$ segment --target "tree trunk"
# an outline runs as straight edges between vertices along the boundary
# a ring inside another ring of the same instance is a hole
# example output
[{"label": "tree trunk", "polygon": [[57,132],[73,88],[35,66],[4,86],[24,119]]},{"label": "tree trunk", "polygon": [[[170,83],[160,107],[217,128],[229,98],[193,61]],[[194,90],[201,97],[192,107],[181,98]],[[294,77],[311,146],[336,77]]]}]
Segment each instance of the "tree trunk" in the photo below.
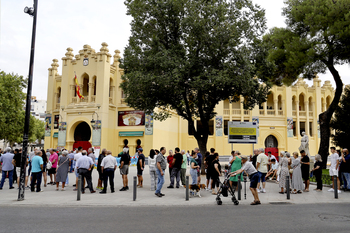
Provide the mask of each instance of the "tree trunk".
[{"label": "tree trunk", "polygon": [[338,72],[334,67],[333,64],[326,64],[332,75],[336,84],[336,89],[334,97],[330,105],[327,110],[319,115],[319,119],[321,139],[318,154],[320,154],[322,158],[322,168],[325,169],[326,167],[328,154],[329,154],[330,129],[329,125],[334,112],[338,106],[342,94],[343,88],[343,84]]},{"label": "tree trunk", "polygon": [[205,174],[204,159],[205,159],[204,157],[207,150],[207,145],[208,135],[205,139],[205,137],[202,137],[196,138],[200,152],[202,155],[201,170],[201,174]]}]

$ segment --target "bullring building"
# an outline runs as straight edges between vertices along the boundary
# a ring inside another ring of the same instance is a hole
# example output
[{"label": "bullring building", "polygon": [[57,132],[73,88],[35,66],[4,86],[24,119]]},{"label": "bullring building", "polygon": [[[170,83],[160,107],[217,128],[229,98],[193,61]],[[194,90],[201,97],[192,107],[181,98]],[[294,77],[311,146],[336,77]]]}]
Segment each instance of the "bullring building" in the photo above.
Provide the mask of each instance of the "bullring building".
[{"label": "bullring building", "polygon": [[[123,69],[119,68],[120,51],[114,50],[113,58],[109,51],[107,43],[102,43],[100,50],[96,51],[87,44],[77,54],[69,47],[60,62],[55,58],[49,69],[45,137],[45,148],[61,148],[72,149],[81,145],[86,149],[92,146],[98,150],[104,148],[111,150],[113,155],[117,155],[126,144],[132,153],[140,146],[144,149],[144,153],[147,157],[149,149],[165,146],[168,150],[177,147],[187,150],[191,150],[198,146],[194,137],[188,134],[188,123],[173,112],[172,117],[162,122],[154,120],[148,115],[130,108],[125,104],[123,91],[120,86]],[[233,148],[247,155],[252,154],[253,148],[266,148],[276,154],[280,151],[285,150],[292,152],[297,150],[300,144],[301,132],[305,131],[309,138],[309,146],[311,155],[316,155],[320,141],[318,115],[327,109],[334,97],[334,90],[329,80],[323,83],[316,77],[310,87],[301,78],[293,86],[273,86],[266,102],[252,110],[243,110],[242,100],[234,103],[229,100],[221,101],[216,107],[217,116],[210,121],[210,133],[207,148],[214,147],[220,155],[229,155],[232,147],[228,142],[227,129],[229,121],[258,122],[258,144],[234,144]],[[201,122],[197,120],[196,125],[198,130],[201,126]],[[62,66],[59,72],[58,66]],[[76,84],[79,88],[77,92]]]}]

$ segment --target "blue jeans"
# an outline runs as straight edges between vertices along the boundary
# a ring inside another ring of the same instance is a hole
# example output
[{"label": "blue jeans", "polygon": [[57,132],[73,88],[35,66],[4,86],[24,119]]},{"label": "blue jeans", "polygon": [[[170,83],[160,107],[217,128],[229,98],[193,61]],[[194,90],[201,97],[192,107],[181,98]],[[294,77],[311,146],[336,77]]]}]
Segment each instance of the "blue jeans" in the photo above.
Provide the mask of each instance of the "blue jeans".
[{"label": "blue jeans", "polygon": [[36,190],[37,188],[36,192],[40,192],[41,190],[40,185],[41,187],[42,173],[43,172],[32,172],[31,178],[32,176],[31,186],[31,190],[33,193],[35,189],[34,185],[36,184]]},{"label": "blue jeans", "polygon": [[164,183],[164,179],[165,173],[164,173],[165,171],[163,170],[163,176],[162,176],[160,171],[158,170],[160,169],[156,169],[157,177],[157,188],[155,193],[157,194],[161,193],[161,190]]},{"label": "blue jeans", "polygon": [[12,187],[13,185],[13,170],[10,171],[3,171],[2,172],[2,177],[0,185],[0,188],[2,188],[5,181],[6,175],[7,172],[8,172],[9,183],[9,187]]},{"label": "blue jeans", "polygon": [[344,172],[342,173],[345,180],[346,181],[342,183],[344,183],[344,189],[350,189],[350,182],[349,184],[350,180],[350,173],[346,173]]},{"label": "blue jeans", "polygon": [[73,169],[73,161],[72,159],[69,172],[72,173]]},{"label": "blue jeans", "polygon": [[192,185],[196,185],[198,181],[197,182],[198,174],[197,169],[192,169],[191,167],[190,172],[190,174],[192,178]]}]

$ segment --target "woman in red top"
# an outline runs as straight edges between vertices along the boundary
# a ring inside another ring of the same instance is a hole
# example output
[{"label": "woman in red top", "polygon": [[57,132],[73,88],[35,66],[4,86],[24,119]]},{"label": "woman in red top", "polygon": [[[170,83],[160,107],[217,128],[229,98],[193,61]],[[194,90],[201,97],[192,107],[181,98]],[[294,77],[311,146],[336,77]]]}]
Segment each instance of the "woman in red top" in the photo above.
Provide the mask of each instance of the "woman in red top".
[{"label": "woman in red top", "polygon": [[173,166],[172,162],[174,157],[173,152],[172,150],[169,150],[169,154],[167,158],[167,161],[169,165],[169,174],[171,180],[171,175]]}]

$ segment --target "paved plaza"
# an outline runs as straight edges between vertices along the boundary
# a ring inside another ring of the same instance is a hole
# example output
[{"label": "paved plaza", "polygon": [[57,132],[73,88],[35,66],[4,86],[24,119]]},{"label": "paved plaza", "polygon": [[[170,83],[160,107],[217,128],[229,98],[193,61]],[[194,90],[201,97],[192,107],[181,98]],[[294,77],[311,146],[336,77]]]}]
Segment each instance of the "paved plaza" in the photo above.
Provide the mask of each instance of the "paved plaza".
[{"label": "paved plaza", "polygon": [[[88,189],[81,196],[81,200],[77,202],[77,193],[72,185],[75,184],[75,173],[69,173],[69,184],[66,188],[66,191],[56,191],[56,186],[48,185],[41,189],[45,192],[36,193],[26,189],[24,201],[17,201],[18,193],[17,184],[13,184],[16,189],[8,190],[8,181],[7,179],[2,190],[0,190],[0,206],[5,206],[9,205],[14,206],[59,206],[63,207],[74,206],[179,206],[216,205],[215,196],[210,192],[205,190],[201,190],[201,198],[197,197],[190,198],[188,202],[185,199],[185,188],[181,187],[172,189],[167,188],[170,182],[168,168],[165,173],[165,182],[162,191],[166,196],[160,198],[154,195],[154,191],[150,191],[150,177],[147,165],[144,172],[144,188],[137,188],[137,199],[133,202],[133,176],[136,176],[136,167],[130,167],[129,177],[129,184],[130,190],[122,192],[118,190],[122,187],[122,179],[118,168],[115,173],[115,193],[111,193],[109,187],[106,194],[100,194],[98,189],[96,193],[91,194]],[[266,189],[267,193],[260,193],[259,195],[262,205],[290,203],[295,204],[339,203],[350,203],[350,192],[342,192],[336,200],[333,192],[326,191],[330,188],[325,186],[322,192],[313,191],[316,185],[310,185],[310,192],[299,194],[290,194],[290,200],[288,200],[286,195],[279,194],[279,186],[273,181],[266,183]],[[246,184],[246,199],[244,199],[244,184],[243,182],[242,199],[239,205],[248,205],[253,201],[253,197],[249,189],[249,181]],[[230,197],[222,197],[223,205],[233,205]],[[97,182],[98,174],[95,168],[93,174],[93,187],[97,187]],[[202,176],[201,183],[205,183],[205,176]],[[186,174],[189,175],[189,167]],[[221,180],[225,179],[221,176]],[[190,183],[192,181],[190,176]],[[236,198],[238,196],[236,191]],[[48,176],[48,182],[50,181]]]}]

